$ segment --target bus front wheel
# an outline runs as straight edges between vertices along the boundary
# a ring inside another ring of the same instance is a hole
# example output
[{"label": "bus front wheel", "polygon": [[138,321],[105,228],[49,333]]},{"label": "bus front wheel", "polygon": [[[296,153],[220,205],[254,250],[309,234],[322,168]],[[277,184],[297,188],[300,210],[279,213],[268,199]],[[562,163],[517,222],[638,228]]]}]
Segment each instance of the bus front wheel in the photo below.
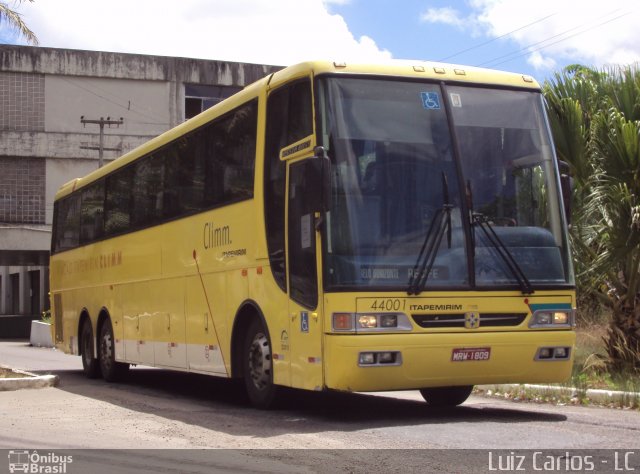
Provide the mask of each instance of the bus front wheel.
[{"label": "bus front wheel", "polygon": [[110,319],[106,319],[102,325],[100,330],[99,351],[99,358],[100,368],[103,379],[109,382],[119,381],[125,375],[129,368],[129,364],[115,361],[115,346],[112,325]]},{"label": "bus front wheel", "polygon": [[453,407],[462,404],[470,395],[473,389],[473,386],[456,386],[454,387],[441,387],[420,389],[420,392],[428,405],[440,407]]},{"label": "bus front wheel", "polygon": [[81,355],[84,375],[90,378],[96,378],[99,376],[100,370],[98,359],[94,358],[94,337],[91,322],[88,318],[82,323],[81,334],[81,345],[82,353]]},{"label": "bus front wheel", "polygon": [[271,347],[267,331],[262,323],[259,319],[255,318],[250,324],[245,336],[243,348],[243,376],[247,394],[250,401],[255,407],[265,409],[271,407],[276,397],[277,389],[273,382],[273,373],[272,354]]}]

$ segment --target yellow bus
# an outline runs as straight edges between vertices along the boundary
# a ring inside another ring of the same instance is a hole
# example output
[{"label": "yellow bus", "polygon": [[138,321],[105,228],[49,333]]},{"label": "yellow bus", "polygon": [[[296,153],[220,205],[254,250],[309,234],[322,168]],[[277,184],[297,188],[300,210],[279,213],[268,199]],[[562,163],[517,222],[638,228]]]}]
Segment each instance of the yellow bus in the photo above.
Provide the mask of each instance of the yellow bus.
[{"label": "yellow bus", "polygon": [[377,65],[313,62],[287,67],[245,88],[234,96],[86,176],[67,183],[56,194],[52,243],[51,280],[54,342],[60,350],[81,356],[86,376],[118,380],[133,363],[244,380],[249,400],[258,407],[269,407],[282,387],[316,390],[362,391],[419,390],[431,405],[457,405],[465,401],[475,384],[564,381],[571,373],[574,343],[575,289],[561,189],[565,182],[559,172],[539,85],[528,76],[445,64],[395,62]]}]

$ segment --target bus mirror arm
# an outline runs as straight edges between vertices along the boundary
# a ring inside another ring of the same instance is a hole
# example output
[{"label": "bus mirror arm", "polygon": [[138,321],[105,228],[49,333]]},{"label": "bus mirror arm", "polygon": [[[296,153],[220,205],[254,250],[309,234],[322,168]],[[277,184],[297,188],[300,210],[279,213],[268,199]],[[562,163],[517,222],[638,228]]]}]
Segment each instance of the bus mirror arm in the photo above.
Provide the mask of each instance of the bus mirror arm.
[{"label": "bus mirror arm", "polygon": [[311,161],[314,163],[310,168],[314,176],[309,177],[311,180],[306,182],[314,182],[320,184],[317,187],[317,198],[314,211],[315,210],[322,213],[328,212],[331,206],[331,162],[324,147],[318,145],[314,150],[314,157]]}]

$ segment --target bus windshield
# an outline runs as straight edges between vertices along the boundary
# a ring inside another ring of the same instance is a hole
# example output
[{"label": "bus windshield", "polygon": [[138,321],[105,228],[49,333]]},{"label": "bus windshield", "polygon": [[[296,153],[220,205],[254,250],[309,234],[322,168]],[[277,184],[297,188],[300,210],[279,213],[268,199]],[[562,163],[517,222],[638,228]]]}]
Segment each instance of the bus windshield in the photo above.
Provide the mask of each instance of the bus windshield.
[{"label": "bus windshield", "polygon": [[[422,289],[522,288],[525,281],[530,289],[574,284],[555,165],[540,93],[531,91],[510,90],[385,79],[324,77],[319,80],[320,140],[332,161],[332,208],[327,212],[324,261],[326,289],[360,287],[404,290],[413,287],[418,294]],[[422,271],[423,275],[416,281],[416,274]]]}]

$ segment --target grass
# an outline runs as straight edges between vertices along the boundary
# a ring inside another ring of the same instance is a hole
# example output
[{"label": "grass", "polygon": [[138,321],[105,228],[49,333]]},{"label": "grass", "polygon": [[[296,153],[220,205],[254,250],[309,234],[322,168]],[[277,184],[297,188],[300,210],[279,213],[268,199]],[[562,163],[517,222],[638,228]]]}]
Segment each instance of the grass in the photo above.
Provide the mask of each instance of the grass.
[{"label": "grass", "polygon": [[607,330],[605,325],[591,324],[583,327],[578,327],[576,331],[577,336],[573,370],[571,381],[572,386],[581,389],[599,389],[629,392],[640,392],[640,374],[631,372],[613,373],[609,371],[606,363],[607,357],[604,342]]},{"label": "grass", "polygon": [[563,384],[555,384],[556,389],[547,391],[521,386],[504,391],[488,390],[481,391],[486,395],[517,401],[527,401],[541,403],[551,403],[563,405],[596,405],[627,409],[640,409],[640,399],[636,397],[626,397],[612,401],[605,402],[601,400],[590,399],[587,395],[587,390],[595,389],[624,392],[640,393],[640,373],[611,373],[608,369],[604,339],[607,333],[608,315],[604,310],[590,312],[580,318],[576,330],[576,346],[574,352],[574,361],[572,373],[570,380]]},{"label": "grass", "polygon": [[18,373],[6,368],[0,367],[0,379],[3,378],[21,378],[28,377],[28,375]]}]

